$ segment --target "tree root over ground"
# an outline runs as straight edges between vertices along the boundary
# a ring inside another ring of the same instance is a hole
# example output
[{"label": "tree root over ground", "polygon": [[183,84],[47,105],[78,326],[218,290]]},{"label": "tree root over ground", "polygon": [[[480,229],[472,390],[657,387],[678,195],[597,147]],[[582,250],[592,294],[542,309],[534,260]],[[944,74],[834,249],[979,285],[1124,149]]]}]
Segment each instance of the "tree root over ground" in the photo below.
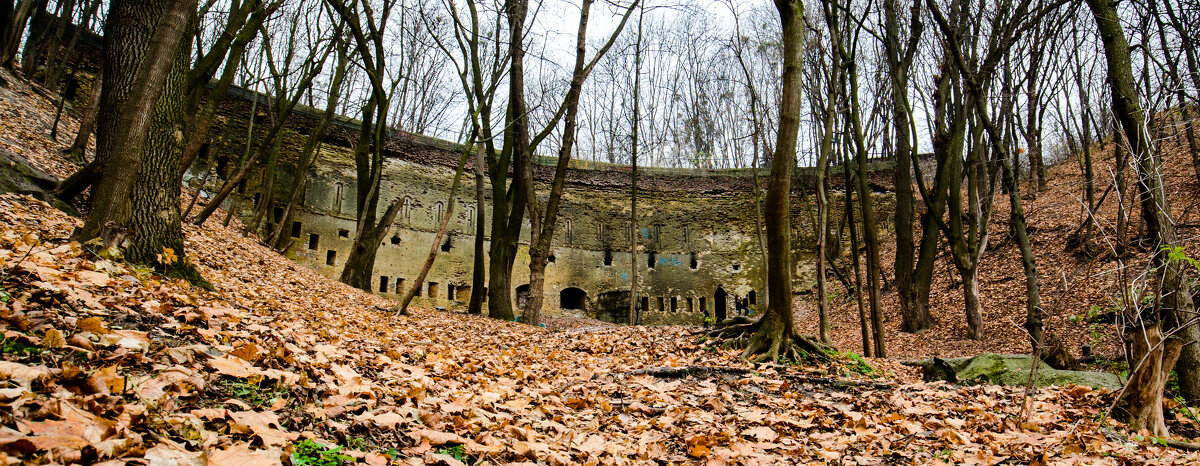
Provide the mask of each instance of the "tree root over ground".
[{"label": "tree root over ground", "polygon": [[[797,335],[792,332],[760,332],[762,325],[762,319],[752,320],[741,315],[718,323],[715,328],[707,333],[708,337],[721,341],[720,346],[724,348],[743,348],[742,358],[759,362],[772,362],[783,360],[798,362],[811,360],[829,363],[833,361],[833,349],[809,335]],[[786,334],[790,334],[790,338],[785,339]]]}]

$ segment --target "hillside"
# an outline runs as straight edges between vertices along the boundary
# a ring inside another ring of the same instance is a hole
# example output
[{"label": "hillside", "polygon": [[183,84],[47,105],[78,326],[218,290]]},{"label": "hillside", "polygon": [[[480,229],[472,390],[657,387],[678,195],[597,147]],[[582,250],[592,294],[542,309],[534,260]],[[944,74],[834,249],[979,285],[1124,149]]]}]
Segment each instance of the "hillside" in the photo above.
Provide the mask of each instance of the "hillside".
[{"label": "hillside", "polygon": [[[706,347],[690,327],[605,327],[582,325],[541,328],[421,308],[404,317],[388,313],[390,302],[328,280],[285,259],[233,227],[186,227],[187,256],[218,289],[211,293],[96,255],[68,238],[80,221],[28,196],[0,196],[0,317],[6,324],[0,372],[0,464],[273,464],[317,456],[315,443],[342,446],[343,460],[374,464],[538,463],[543,464],[760,464],[832,462],[882,464],[1195,462],[1200,455],[1123,437],[1103,415],[1115,396],[1111,392],[1075,386],[1035,390],[1028,413],[1023,413],[1024,388],[925,383],[894,361],[845,358],[836,366],[748,366],[729,351]],[[56,176],[72,170],[45,135],[50,104],[12,79],[0,92],[0,144]],[[1023,349],[1002,334],[1016,314],[1001,303],[1004,288],[987,288],[989,339],[965,344],[953,323],[953,294],[939,291],[937,313],[943,324],[918,338],[892,334],[897,355],[958,354],[985,349]],[[1037,242],[1053,244],[1054,199],[1069,206],[1067,191],[1039,196]],[[1064,297],[1055,299],[1057,330],[1089,295],[1083,281],[1072,278]],[[842,349],[853,350],[857,330],[843,322],[837,333]],[[1177,415],[1173,425],[1195,427],[1193,420]],[[653,369],[662,367],[700,367],[683,373]],[[1047,257],[1065,253],[1041,247]]]},{"label": "hillside", "polygon": [[[1120,269],[1137,276],[1144,271],[1149,258],[1148,249],[1135,247],[1119,257],[1112,253],[1118,214],[1117,193],[1110,191],[1094,214],[1098,225],[1093,247],[1100,253],[1089,256],[1069,247],[1072,233],[1081,225],[1085,215],[1083,163],[1073,158],[1048,167],[1047,188],[1032,198],[1030,186],[1026,182],[1023,201],[1038,270],[1046,328],[1058,334],[1068,350],[1078,357],[1084,345],[1090,345],[1095,353],[1112,360],[1124,360],[1114,326],[1083,322],[1090,313],[1114,311],[1120,298]],[[1019,248],[1008,236],[1009,208],[1007,195],[998,192],[990,224],[991,239],[979,274],[984,325],[983,340],[967,340],[960,277],[943,239],[929,303],[938,325],[920,335],[900,332],[901,318],[894,293],[885,289],[884,304],[889,356],[895,358],[954,357],[989,352],[1029,353],[1028,339],[1021,325],[1025,315],[1025,286]],[[1164,178],[1182,243],[1193,258],[1200,253],[1200,190],[1189,157],[1174,133],[1167,133],[1161,142],[1164,162]],[[831,335],[837,347],[849,351],[862,351],[856,301],[836,285]],[[1096,176],[1095,195],[1098,200],[1113,183],[1113,146],[1110,139],[1092,146]],[[1127,169],[1131,193],[1126,199],[1130,236],[1136,236],[1140,225],[1133,167]],[[882,237],[881,259],[888,282],[892,281],[895,244],[890,232]],[[798,319],[804,332],[816,333],[815,307],[808,296],[800,298],[798,307],[806,318]]]}]

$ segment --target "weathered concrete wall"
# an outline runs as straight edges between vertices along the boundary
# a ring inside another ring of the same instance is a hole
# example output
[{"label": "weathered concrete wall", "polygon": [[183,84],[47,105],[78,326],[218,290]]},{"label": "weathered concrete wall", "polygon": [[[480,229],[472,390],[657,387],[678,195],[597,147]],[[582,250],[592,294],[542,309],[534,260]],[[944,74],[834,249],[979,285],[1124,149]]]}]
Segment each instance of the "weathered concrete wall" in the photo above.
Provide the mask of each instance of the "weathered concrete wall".
[{"label": "weathered concrete wall", "polygon": [[[632,265],[637,264],[643,324],[700,323],[707,317],[733,316],[739,298],[753,310],[763,289],[763,266],[759,246],[751,177],[746,171],[674,170],[650,169],[639,172],[638,255],[629,254],[629,167],[602,166],[570,170],[553,244],[554,261],[546,269],[544,304],[547,315],[582,316],[621,321],[625,318]],[[373,291],[396,297],[413,279],[426,258],[436,232],[437,221],[447,205],[458,156],[452,144],[416,136],[401,136],[405,141],[390,145],[385,168],[382,204],[401,198],[404,206],[378,253]],[[353,121],[348,121],[326,140],[306,185],[303,208],[285,229],[295,238],[286,255],[334,279],[340,274],[355,235],[355,172],[348,142],[353,139]],[[448,252],[440,252],[417,302],[428,306],[463,307],[469,298],[472,272],[475,210],[473,177],[468,169],[457,197],[454,216],[447,229]],[[796,252],[796,289],[809,289],[815,282],[812,260],[814,211],[805,178],[799,177],[793,200],[794,248]],[[218,177],[230,174],[243,151],[249,110],[246,100],[236,99],[224,111],[213,134],[226,139],[217,146]],[[274,198],[283,199],[293,174],[295,160],[314,115],[300,114],[293,130],[286,131]],[[528,280],[528,223],[514,267],[512,296],[520,307]],[[261,170],[249,178],[241,196],[228,200],[225,207],[249,219],[255,195],[263,182]],[[892,212],[890,195],[883,192],[875,196],[884,225]],[[544,196],[552,168],[540,165],[535,172]],[[887,170],[872,174],[873,187],[886,192]],[[201,161],[193,167],[192,180],[210,164]],[[832,222],[840,221],[841,208],[831,212]],[[835,206],[840,206],[841,195],[834,195]],[[492,188],[485,188],[489,204]]]}]

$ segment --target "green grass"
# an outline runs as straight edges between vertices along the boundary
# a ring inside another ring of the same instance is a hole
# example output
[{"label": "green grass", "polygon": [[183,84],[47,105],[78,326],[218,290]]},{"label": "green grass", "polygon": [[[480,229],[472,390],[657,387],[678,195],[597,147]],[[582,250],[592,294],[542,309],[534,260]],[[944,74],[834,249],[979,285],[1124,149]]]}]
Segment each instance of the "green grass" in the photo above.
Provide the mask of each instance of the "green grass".
[{"label": "green grass", "polygon": [[340,466],[348,462],[353,462],[355,458],[339,453],[342,447],[338,446],[333,447],[329,447],[314,441],[306,439],[296,443],[291,458],[292,464],[296,466]]},{"label": "green grass", "polygon": [[266,406],[271,404],[281,397],[287,396],[289,392],[281,388],[269,387],[264,388],[258,384],[251,383],[244,380],[222,377],[219,382],[222,388],[234,398],[255,406]]}]

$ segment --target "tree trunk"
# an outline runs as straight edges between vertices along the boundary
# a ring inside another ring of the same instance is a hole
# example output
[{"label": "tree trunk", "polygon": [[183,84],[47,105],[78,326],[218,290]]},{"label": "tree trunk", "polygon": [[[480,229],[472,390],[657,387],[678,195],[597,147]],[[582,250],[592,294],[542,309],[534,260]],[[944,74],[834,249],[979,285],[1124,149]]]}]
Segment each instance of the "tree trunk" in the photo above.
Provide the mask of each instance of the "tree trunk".
[{"label": "tree trunk", "polygon": [[[627,318],[627,325],[635,325],[637,321],[637,306],[639,301],[638,290],[638,242],[637,229],[638,225],[637,202],[638,141],[640,124],[641,56],[643,33],[644,8],[643,14],[639,16],[638,34],[635,44],[635,65],[633,99],[633,111],[631,129],[631,141],[630,204],[631,208],[629,233],[631,258],[629,307]],[[703,312],[707,315],[707,308]]]},{"label": "tree trunk", "polygon": [[[819,334],[821,343],[831,344],[830,325],[828,317],[829,307],[827,292],[827,274],[826,263],[829,221],[829,193],[827,181],[830,157],[833,152],[833,132],[836,118],[834,92],[837,80],[836,77],[829,81],[830,92],[825,105],[821,140],[815,172],[817,219],[816,238],[816,252],[815,256],[817,279]],[[833,68],[836,72],[839,68],[836,62],[841,58],[836,54],[831,58],[835,63]]]},{"label": "tree trunk", "polygon": [[885,14],[885,46],[891,87],[892,109],[892,128],[895,140],[895,166],[893,170],[893,179],[895,203],[894,217],[896,249],[894,261],[894,270],[897,295],[902,317],[901,331],[918,333],[932,327],[934,323],[927,306],[918,304],[914,286],[914,232],[913,215],[912,166],[918,149],[912,138],[912,111],[908,96],[909,70],[921,36],[921,20],[919,14],[919,1],[912,8],[911,30],[907,48],[901,49],[898,12],[896,0],[886,0],[883,5]]},{"label": "tree trunk", "polygon": [[760,328],[750,339],[742,356],[748,358],[755,355],[759,360],[775,361],[792,353],[795,335],[792,307],[792,285],[793,263],[790,234],[790,188],[791,176],[796,157],[796,144],[801,106],[801,91],[802,43],[804,39],[803,18],[803,4],[801,0],[776,0],[775,4],[779,12],[783,31],[783,72],[778,131],[774,154],[771,161],[770,179],[765,199],[765,210],[768,250],[772,258],[767,265],[768,298],[769,304],[760,322]]},{"label": "tree trunk", "polygon": [[962,281],[962,285],[964,301],[964,311],[968,328],[967,335],[968,339],[978,340],[982,339],[982,318],[981,307],[978,283],[978,272],[977,268],[967,268],[965,269],[960,267],[959,270]]},{"label": "tree trunk", "polygon": [[57,90],[60,75],[59,68],[69,57],[70,52],[69,47],[65,53],[59,53],[68,26],[71,25],[71,19],[74,14],[75,0],[63,0],[59,6],[59,13],[52,23],[53,34],[49,40],[44,46],[46,49],[42,80],[43,86],[52,91]]},{"label": "tree trunk", "polygon": [[[509,101],[506,113],[503,150],[497,161],[489,167],[493,186],[492,238],[489,268],[489,317],[511,321],[515,318],[511,297],[511,277],[526,206],[525,172],[530,169],[529,149],[528,116],[524,96],[524,28],[528,10],[528,0],[506,0],[504,7],[509,29],[509,53],[510,57],[509,86]],[[510,187],[505,189],[510,160],[514,176]]]},{"label": "tree trunk", "polygon": [[844,192],[844,214],[850,226],[851,256],[854,275],[854,284],[853,291],[855,295],[862,339],[863,356],[870,357],[874,356],[874,348],[865,298],[862,292],[863,291],[859,238],[857,225],[854,221],[853,194],[849,187],[853,185],[854,172],[850,169],[850,157],[844,157],[843,172],[845,179],[845,184],[847,188]]},{"label": "tree trunk", "polygon": [[[21,40],[25,32],[26,25],[34,12],[44,10],[47,0],[19,0],[14,9],[10,0],[2,9],[2,16],[9,16],[0,30],[0,67],[13,70],[13,66]],[[33,41],[36,45],[38,40]]]},{"label": "tree trunk", "polygon": [[[189,111],[196,113],[190,116],[188,128],[186,132],[181,165],[181,170],[186,171],[194,161],[204,143],[211,128],[217,108],[226,96],[243,61],[247,47],[257,36],[264,22],[281,6],[282,2],[276,1],[265,7],[257,0],[244,2],[241,7],[231,12],[224,30],[218,40],[198,62],[189,76],[190,96]],[[219,62],[218,60],[225,62],[222,73],[212,90],[207,93],[208,97],[203,106],[199,107],[199,100],[203,96]],[[341,31],[340,23],[336,28]]]},{"label": "tree trunk", "polygon": [[[484,244],[485,237],[486,207],[484,166],[486,162],[483,147],[477,147],[474,165],[476,209],[474,249],[474,259],[472,271],[472,288],[468,310],[468,314],[481,315],[483,302],[486,295],[485,249]],[[474,140],[470,144],[477,144]]]},{"label": "tree trunk", "polygon": [[105,85],[102,91],[102,116],[99,121],[97,163],[98,178],[91,200],[91,209],[83,227],[75,236],[82,241],[100,236],[101,231],[112,226],[126,230],[131,241],[126,251],[126,258],[135,263],[154,264],[170,276],[180,277],[202,286],[210,287],[186,260],[180,223],[179,200],[181,180],[178,170],[178,143],[174,132],[182,117],[183,77],[189,65],[190,34],[187,29],[196,5],[196,0],[133,2],[116,0],[111,7],[106,33]]},{"label": "tree trunk", "polygon": [[[579,102],[583,84],[592,68],[587,59],[586,50],[588,25],[592,0],[583,0],[576,41],[576,58],[568,91],[560,106],[557,115],[562,115],[563,126],[562,141],[551,186],[544,208],[537,197],[531,171],[524,171],[519,175],[525,179],[524,184],[528,206],[530,229],[530,243],[529,247],[530,265],[529,301],[521,320],[531,325],[539,325],[544,296],[544,275],[549,256],[567,171],[572,157],[576,137]],[[627,21],[637,3],[629,7],[620,24],[608,42],[597,51],[597,58],[603,56],[611,46]],[[557,124],[557,117],[551,119],[539,135],[535,137],[529,148],[531,153],[537,143]]]},{"label": "tree trunk", "polygon": [[[1132,75],[1129,48],[1115,5],[1111,0],[1086,0],[1096,22],[1105,51],[1113,112],[1119,122],[1136,157],[1143,208],[1147,231],[1154,232],[1156,243],[1151,263],[1159,276],[1153,280],[1160,284],[1153,308],[1136,312],[1129,327],[1134,333],[1127,338],[1131,345],[1133,366],[1127,387],[1117,400],[1114,416],[1128,424],[1131,430],[1148,429],[1153,436],[1164,436],[1168,434],[1162,412],[1162,397],[1166,379],[1178,360],[1184,344],[1196,344],[1173,334],[1177,332],[1188,334],[1183,326],[1195,311],[1191,296],[1191,287],[1183,269],[1183,261],[1170,259],[1162,248],[1176,247],[1178,240],[1162,178],[1160,162],[1154,152]],[[1194,372],[1194,367],[1183,368]]]},{"label": "tree trunk", "polygon": [[[314,66],[312,70],[305,74],[297,85],[295,93],[290,99],[285,100],[279,108],[277,119],[264,137],[260,139],[260,144],[250,157],[242,163],[234,174],[228,178],[221,188],[213,197],[193,222],[196,225],[202,225],[245,178],[249,175],[250,171],[263,154],[267,154],[271,157],[278,152],[278,143],[286,126],[286,122],[304,92],[310,85],[312,81],[319,72],[321,66]],[[368,132],[369,123],[364,123],[362,131]],[[247,138],[247,145],[248,151],[251,141],[255,138]],[[251,124],[254,120],[253,114],[250,119]],[[323,57],[321,63],[325,62]]]}]

